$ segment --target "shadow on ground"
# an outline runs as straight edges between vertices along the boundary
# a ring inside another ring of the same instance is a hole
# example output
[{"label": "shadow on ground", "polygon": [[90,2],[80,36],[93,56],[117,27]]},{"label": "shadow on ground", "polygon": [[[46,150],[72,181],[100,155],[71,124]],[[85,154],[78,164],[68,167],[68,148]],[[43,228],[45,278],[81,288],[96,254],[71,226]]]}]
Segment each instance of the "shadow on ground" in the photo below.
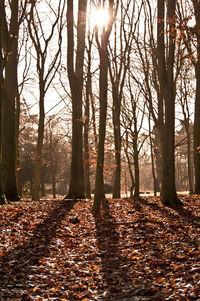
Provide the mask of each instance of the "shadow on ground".
[{"label": "shadow on ground", "polygon": [[13,300],[20,300],[19,297],[21,297],[21,292],[22,288],[24,291],[29,288],[28,279],[29,281],[29,275],[34,275],[34,270],[39,267],[39,263],[40,259],[44,257],[49,255],[50,247],[51,240],[55,237],[57,229],[60,227],[62,221],[67,215],[77,202],[73,201],[69,201],[63,200],[50,213],[48,217],[41,223],[37,225],[32,234],[32,237],[26,241],[21,245],[16,247],[6,254],[0,261],[0,300],[11,300],[12,297],[16,298]]},{"label": "shadow on ground", "polygon": [[[142,212],[142,206],[147,207],[149,207],[156,211],[160,212],[162,214],[163,218],[167,217],[167,219],[171,222],[170,226],[172,230],[175,230],[179,228],[184,225],[184,221],[186,226],[187,225],[189,225],[199,230],[200,226],[200,217],[196,216],[189,210],[185,208],[181,207],[176,208],[169,210],[168,206],[167,208],[166,208],[147,199],[141,199],[136,201],[131,201],[131,205],[132,204],[134,209],[138,211]],[[184,233],[187,240],[191,245],[191,247],[198,248],[197,242],[196,239],[193,239],[190,234],[184,226]]]},{"label": "shadow on ground", "polygon": [[135,287],[133,278],[129,277],[128,272],[128,268],[134,269],[135,262],[122,256],[120,246],[119,234],[116,228],[117,222],[116,224],[115,218],[111,215],[108,201],[104,200],[102,203],[102,216],[95,219],[96,227],[96,235],[98,246],[101,256],[101,265],[102,267],[100,271],[103,277],[103,288],[99,288],[100,300],[114,300],[118,301],[139,300],[152,300],[152,297],[145,297],[140,295],[140,291],[144,289],[144,283],[142,281],[139,289]]},{"label": "shadow on ground", "polygon": [[[195,227],[199,228],[200,224],[200,217],[196,216],[189,210],[183,207],[180,207],[180,206],[171,210],[178,213],[179,215],[179,220],[181,217],[184,221],[185,220],[191,224]],[[145,199],[139,199],[141,200],[134,202],[133,200],[133,206],[137,206],[137,204],[141,205],[148,206],[156,210],[159,210],[161,213],[170,218],[174,218],[174,214],[169,211],[168,208],[162,207],[157,204],[152,202]]]}]

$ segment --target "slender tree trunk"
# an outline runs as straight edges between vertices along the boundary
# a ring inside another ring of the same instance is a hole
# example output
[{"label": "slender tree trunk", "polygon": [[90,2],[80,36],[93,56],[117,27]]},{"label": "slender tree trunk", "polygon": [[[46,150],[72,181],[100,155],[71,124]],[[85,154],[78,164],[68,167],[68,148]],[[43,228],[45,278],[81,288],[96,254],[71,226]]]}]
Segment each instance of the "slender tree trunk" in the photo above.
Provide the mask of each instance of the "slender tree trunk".
[{"label": "slender tree trunk", "polygon": [[100,212],[101,201],[105,198],[105,192],[103,175],[104,167],[104,149],[106,129],[107,104],[108,82],[108,69],[109,65],[108,56],[108,43],[114,20],[113,19],[113,14],[114,2],[113,0],[109,0],[109,21],[107,25],[107,29],[103,25],[101,36],[101,41],[99,41],[98,32],[98,28],[96,27],[95,35],[100,58],[100,67],[99,90],[100,113],[99,128],[99,136],[98,147],[97,162],[96,171],[95,188],[95,192],[93,206],[92,211],[94,215],[98,215]]},{"label": "slender tree trunk", "polygon": [[137,139],[134,139],[134,147],[133,145],[134,151],[134,163],[135,179],[135,185],[134,198],[139,198],[140,181],[139,178],[139,160],[138,156],[137,143]]},{"label": "slender tree trunk", "polygon": [[154,195],[155,197],[157,194],[157,181],[155,171],[155,165],[154,161],[153,146],[152,137],[151,128],[150,117],[150,113],[149,115],[149,133],[150,145],[151,157],[152,173],[153,179]]},{"label": "slender tree trunk", "polygon": [[153,132],[154,136],[154,138],[151,137],[152,143],[152,147],[153,155],[155,159],[155,183],[156,187],[155,188],[156,192],[160,192],[162,179],[162,169],[161,146],[161,139],[159,135],[159,128],[158,126],[154,126]]},{"label": "slender tree trunk", "polygon": [[121,102],[118,94],[113,92],[113,119],[114,133],[115,153],[115,160],[116,164],[115,175],[114,185],[113,192],[113,198],[120,198],[121,186],[121,140],[120,121],[120,114]]},{"label": "slender tree trunk", "polygon": [[16,182],[18,195],[22,196],[22,188],[20,174],[21,174],[20,170],[19,159],[19,134],[20,116],[20,110],[21,112],[20,103],[20,97],[19,93],[18,88],[17,86],[16,97],[16,112],[15,116],[16,116],[15,120],[16,126],[15,125],[16,137]]},{"label": "slender tree trunk", "polygon": [[[124,16],[120,23],[119,28],[116,23],[114,27],[113,40],[113,46],[110,50],[110,54],[114,59],[110,60],[109,65],[109,71],[112,89],[112,94],[113,104],[112,108],[113,118],[114,138],[115,152],[115,158],[116,166],[114,175],[113,198],[120,198],[121,190],[121,124],[120,120],[121,110],[121,106],[123,91],[124,86],[127,72],[130,66],[130,60],[132,48],[134,25],[136,29],[136,22],[133,26],[133,18],[135,10],[135,0],[131,10],[132,11],[129,15],[131,1],[122,4],[123,1],[116,1],[116,7],[117,11],[120,7],[120,12],[121,16]],[[122,54],[120,62],[118,61],[118,57],[119,53]],[[125,20],[128,15],[129,23],[128,25]]]},{"label": "slender tree trunk", "polygon": [[84,126],[84,167],[85,177],[84,175],[85,181],[85,190],[86,198],[90,199],[91,197],[90,180],[90,171],[89,158],[90,160],[89,151],[89,134],[88,136],[89,128],[89,98],[86,97],[86,101],[85,114],[86,118]]},{"label": "slender tree trunk", "polygon": [[187,153],[188,169],[188,176],[189,186],[189,190],[190,194],[193,194],[194,192],[194,185],[192,167],[191,149],[191,144],[189,131],[188,130],[187,139]]},{"label": "slender tree trunk", "polygon": [[134,176],[132,171],[130,158],[128,152],[128,135],[126,132],[126,145],[125,149],[124,149],[128,164],[128,168],[130,176],[131,182],[130,193],[130,197],[133,197],[133,190],[135,187],[135,183]]},{"label": "slender tree trunk", "polygon": [[41,178],[40,189],[40,193],[41,197],[44,197],[45,195],[45,181],[44,176],[45,168],[44,164],[42,164],[41,169]]},{"label": "slender tree trunk", "polygon": [[187,160],[188,174],[189,190],[190,194],[193,194],[194,192],[194,182],[193,167],[193,163],[191,155],[191,140],[190,125],[189,116],[188,105],[187,108],[188,116],[187,118],[186,113],[184,109],[184,106],[182,106],[183,108],[184,121],[184,125],[186,133],[187,147]]},{"label": "slender tree trunk", "polygon": [[102,46],[100,50],[100,78],[99,83],[100,97],[99,102],[100,100],[100,110],[99,133],[98,151],[97,162],[96,172],[95,189],[95,193],[93,207],[93,213],[95,214],[99,213],[101,204],[101,202],[105,197],[105,193],[103,176],[104,162],[104,148],[106,128],[107,105],[107,99],[108,77],[108,62],[107,43],[106,45],[103,35],[102,37]]},{"label": "slender tree trunk", "polygon": [[194,137],[193,135],[194,143],[194,159],[195,179],[195,191],[194,189],[195,194],[200,194],[200,36],[199,38],[199,50],[198,52],[199,58],[198,62],[195,67],[196,83],[196,89],[195,108],[194,127]]},{"label": "slender tree trunk", "polygon": [[42,175],[42,157],[43,149],[44,129],[45,114],[44,107],[44,90],[43,83],[40,83],[40,91],[39,110],[39,120],[38,131],[37,146],[35,163],[34,182],[32,199],[38,201],[40,197],[41,173]]},{"label": "slender tree trunk", "polygon": [[140,188],[139,168],[139,159],[138,142],[138,122],[136,114],[136,103],[132,93],[131,95],[132,101],[132,109],[133,119],[134,129],[132,141],[133,147],[134,166],[135,178],[135,185],[134,198],[139,198]]},{"label": "slender tree trunk", "polygon": [[91,103],[92,115],[91,119],[92,117],[92,123],[94,138],[95,147],[95,151],[97,151],[98,145],[97,132],[96,125],[96,121],[95,112],[96,112],[94,103],[94,99],[92,91],[92,87],[91,85],[90,97]]},{"label": "slender tree trunk", "polygon": [[52,138],[51,127],[50,129],[50,146],[49,144],[50,148],[50,158],[51,172],[52,188],[53,198],[56,198],[56,171],[54,159],[53,148]]},{"label": "slender tree trunk", "polygon": [[89,159],[90,161],[89,148],[89,128],[90,116],[89,111],[90,107],[90,103],[89,101],[91,92],[91,51],[92,41],[89,41],[88,57],[87,70],[86,89],[85,111],[85,115],[84,134],[84,166],[85,178],[84,176],[85,184],[85,193],[87,198],[90,199],[91,199],[90,177],[90,166]]},{"label": "slender tree trunk", "polygon": [[128,163],[128,167],[131,180],[130,195],[130,197],[133,197],[133,191],[135,187],[135,183],[134,176],[132,171],[130,159],[128,153],[126,153],[126,155]]},{"label": "slender tree trunk", "polygon": [[[60,58],[62,38],[62,24],[63,13],[64,9],[61,3],[63,1],[58,1],[58,9],[57,13],[52,20],[52,26],[46,30],[42,27],[43,21],[40,17],[40,12],[36,9],[38,8],[34,1],[31,1],[30,13],[26,15],[26,19],[29,31],[29,35],[32,41],[36,54],[36,60],[37,72],[39,79],[39,120],[38,129],[37,146],[35,163],[34,178],[34,184],[32,198],[34,200],[39,200],[41,183],[42,162],[44,131],[45,112],[44,105],[44,101],[46,93],[51,84],[60,64]],[[58,31],[57,38],[57,43],[58,43],[56,52],[50,61],[47,60],[49,50],[50,44],[55,35],[54,35],[56,29]],[[48,37],[45,33],[49,32]],[[50,63],[47,65],[47,61]]]},{"label": "slender tree trunk", "polygon": [[56,196],[56,184],[55,171],[52,169],[51,173],[52,177],[52,189],[53,197],[55,200]]}]

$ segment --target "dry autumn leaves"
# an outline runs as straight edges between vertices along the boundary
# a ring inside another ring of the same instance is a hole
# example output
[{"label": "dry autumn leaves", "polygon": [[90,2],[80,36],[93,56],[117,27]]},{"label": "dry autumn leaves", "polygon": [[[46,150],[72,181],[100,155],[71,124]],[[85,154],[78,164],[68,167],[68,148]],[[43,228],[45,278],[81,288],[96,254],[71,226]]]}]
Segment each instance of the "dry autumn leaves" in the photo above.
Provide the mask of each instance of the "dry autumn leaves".
[{"label": "dry autumn leaves", "polygon": [[200,300],[200,199],[196,197],[186,196],[182,198],[185,207],[176,210],[162,206],[156,198],[145,198],[138,201],[134,201],[125,199],[104,201],[101,212],[101,217],[95,218],[91,213],[92,201],[85,201],[75,202],[52,200],[36,202],[24,202],[1,206],[0,211],[0,300],[63,300],[80,300],[84,301],[93,300],[124,300]]}]

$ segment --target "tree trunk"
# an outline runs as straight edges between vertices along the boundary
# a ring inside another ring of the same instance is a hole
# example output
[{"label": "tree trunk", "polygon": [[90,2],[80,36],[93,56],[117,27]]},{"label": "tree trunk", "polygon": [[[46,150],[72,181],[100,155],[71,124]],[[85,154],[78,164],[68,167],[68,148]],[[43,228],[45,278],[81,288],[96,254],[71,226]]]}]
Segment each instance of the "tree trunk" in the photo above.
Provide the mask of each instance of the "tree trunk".
[{"label": "tree trunk", "polygon": [[193,167],[193,163],[191,155],[191,139],[190,126],[189,115],[188,104],[187,107],[188,116],[187,118],[186,113],[183,106],[184,124],[185,129],[186,133],[187,147],[187,155],[188,171],[188,175],[189,189],[189,193],[192,194],[194,193],[194,182]]},{"label": "tree trunk", "polygon": [[[2,162],[1,147],[1,134],[2,130],[1,121],[0,123],[0,204],[3,204],[4,202],[4,200],[2,196],[3,194],[1,182],[1,178]],[[2,119],[2,95],[3,97],[2,89],[3,87],[2,82],[3,84],[2,79],[1,77],[0,84],[0,122]],[[2,76],[1,74],[0,76]]]},{"label": "tree trunk", "polygon": [[37,146],[35,163],[34,182],[32,199],[38,201],[40,197],[41,174],[42,172],[42,158],[43,148],[44,128],[45,113],[44,108],[44,90],[43,83],[40,83],[40,91],[39,110],[39,120],[38,131]]},{"label": "tree trunk", "polygon": [[155,164],[154,159],[153,148],[152,135],[151,130],[151,126],[150,113],[149,115],[149,133],[150,145],[151,157],[152,173],[153,179],[154,195],[155,197],[157,194],[157,181],[155,171]]},{"label": "tree trunk", "polygon": [[[18,195],[22,196],[22,191],[21,178],[20,176],[21,174],[19,160],[19,135],[20,117],[20,110],[21,112],[20,103],[20,97],[18,89],[18,87],[17,86],[16,93],[16,109],[15,120],[16,142],[16,182]],[[18,83],[17,84],[18,86]]]},{"label": "tree trunk", "polygon": [[160,192],[161,188],[162,176],[162,171],[163,165],[162,167],[161,146],[161,140],[157,127],[155,127],[154,130],[155,137],[153,143],[153,150],[155,159],[156,175],[156,191],[159,192]]},{"label": "tree trunk", "polygon": [[90,157],[89,152],[89,134],[90,110],[89,112],[90,107],[90,103],[89,101],[91,93],[91,84],[92,86],[91,79],[91,53],[92,41],[87,41],[89,42],[88,55],[87,71],[86,88],[85,110],[85,115],[84,134],[84,170],[85,174],[84,178],[85,182],[85,190],[86,198],[91,199],[90,177],[90,166],[89,161]]},{"label": "tree trunk", "polygon": [[1,124],[2,116],[2,102],[3,98],[4,82],[3,72],[4,66],[3,49],[2,36],[2,32],[3,14],[3,4],[4,3],[0,2],[0,204],[2,204],[4,203],[4,199],[2,198],[2,194],[1,177],[2,162],[1,145],[1,138],[2,128]]},{"label": "tree trunk", "polygon": [[6,55],[7,55],[5,67],[5,75],[2,99],[2,114],[1,127],[2,131],[1,135],[2,157],[2,168],[1,177],[2,187],[2,191],[6,199],[10,201],[18,201],[19,199],[17,192],[16,179],[16,150],[15,127],[15,100],[17,85],[18,43],[18,1],[12,0],[10,6],[11,4],[11,14],[10,29],[7,36],[9,40],[4,42],[10,45],[9,49],[6,49]]},{"label": "tree trunk", "polygon": [[199,59],[198,62],[195,67],[196,84],[196,88],[195,107],[194,126],[194,137],[193,135],[194,143],[194,159],[195,179],[195,191],[194,189],[195,194],[200,194],[200,36],[199,39],[198,55]]},{"label": "tree trunk", "polygon": [[139,161],[138,157],[137,142],[137,138],[135,142],[134,140],[134,147],[133,145],[134,151],[134,163],[135,179],[135,183],[134,198],[139,198],[140,187],[139,172]]},{"label": "tree trunk", "polygon": [[56,169],[54,160],[53,147],[52,138],[52,134],[51,129],[49,124],[50,138],[50,158],[51,172],[52,188],[53,198],[56,198]]},{"label": "tree trunk", "polygon": [[187,139],[187,153],[188,169],[188,176],[189,186],[189,190],[190,194],[193,194],[194,193],[194,189],[193,172],[192,164],[191,151],[191,145],[190,134],[188,130]]},{"label": "tree trunk", "polygon": [[45,181],[44,176],[45,168],[44,164],[42,164],[41,169],[41,180],[40,189],[40,193],[41,197],[44,197],[45,195]]},{"label": "tree trunk", "polygon": [[96,118],[95,114],[96,110],[94,103],[94,97],[92,91],[92,87],[91,85],[90,97],[91,103],[91,107],[92,111],[91,109],[92,113],[91,111],[92,115],[91,117],[92,121],[92,125],[94,138],[94,147],[96,152],[97,152],[98,146],[97,132],[96,125]]},{"label": "tree trunk", "polygon": [[162,159],[163,165],[162,172],[162,176],[161,199],[163,204],[169,206],[176,206],[182,204],[178,197],[176,192],[175,181],[175,168],[174,149],[175,113],[175,97],[174,92],[173,71],[174,65],[175,43],[174,41],[176,36],[175,25],[175,13],[176,1],[172,0],[168,0],[167,15],[167,20],[171,22],[169,22],[169,44],[167,62],[165,56],[165,0],[158,0],[157,4],[158,10],[157,37],[157,49],[158,63],[159,67],[158,74],[159,81],[161,94],[165,104],[165,119],[162,127],[159,128],[159,132],[161,139]]},{"label": "tree trunk", "polygon": [[200,24],[200,4],[198,0],[192,0],[195,14],[196,26],[198,30],[196,34],[197,38],[197,60],[195,66],[196,87],[195,106],[194,127],[194,132],[193,136],[194,142],[194,160],[195,180],[195,188],[194,190],[195,194],[200,194],[200,142],[200,92],[200,36],[199,32]]},{"label": "tree trunk", "polygon": [[67,16],[67,30],[68,34],[67,59],[67,67],[70,86],[72,97],[72,150],[71,173],[69,191],[66,198],[79,199],[85,198],[84,189],[84,179],[83,156],[83,139],[82,104],[83,76],[83,66],[84,60],[85,40],[86,20],[87,0],[79,0],[78,14],[77,35],[77,52],[76,57],[75,72],[74,69],[74,34],[73,30],[74,24],[73,9],[73,0],[68,1]]},{"label": "tree trunk", "polygon": [[98,146],[97,163],[96,170],[95,189],[95,193],[92,211],[94,215],[98,215],[100,212],[101,201],[105,198],[105,192],[103,175],[104,167],[104,149],[106,129],[107,104],[108,82],[108,69],[109,65],[108,58],[108,43],[113,24],[113,12],[114,2],[113,0],[109,0],[109,21],[107,25],[107,30],[103,25],[101,36],[101,41],[99,41],[98,33],[98,29],[96,26],[95,35],[100,58],[100,67],[99,90],[100,113],[99,128],[99,137]]},{"label": "tree trunk", "polygon": [[98,151],[96,171],[95,188],[95,193],[93,207],[93,212],[94,214],[98,214],[100,210],[101,201],[105,198],[105,193],[103,176],[104,164],[104,148],[106,128],[107,105],[107,98],[108,76],[108,59],[107,46],[105,42],[103,35],[102,37],[102,46],[100,50],[100,78],[99,82],[100,98],[99,100],[100,104],[100,110],[99,133]]},{"label": "tree trunk", "polygon": [[[135,182],[131,166],[131,163],[128,152],[128,147],[124,147],[126,148],[124,149],[128,164],[128,168],[131,180],[130,195],[130,197],[133,197],[133,191],[135,187]],[[128,136],[126,133],[126,144],[128,144]]]},{"label": "tree trunk", "polygon": [[84,175],[85,181],[85,190],[86,198],[90,199],[91,197],[90,180],[90,176],[89,159],[90,159],[89,152],[89,134],[88,136],[89,128],[89,97],[86,96],[85,116],[86,117],[84,127],[84,167],[85,177]]},{"label": "tree trunk", "polygon": [[[165,132],[164,133],[160,133],[161,137],[162,163],[162,171],[163,171],[162,175],[161,196],[162,203],[167,206],[173,206],[179,205],[180,201],[179,200],[176,192],[175,181],[175,172],[174,151],[174,142],[170,129],[165,128]],[[167,139],[165,138],[168,137]]]},{"label": "tree trunk", "polygon": [[120,121],[120,113],[121,101],[120,101],[118,93],[115,93],[115,90],[113,93],[113,119],[114,133],[115,153],[115,160],[116,164],[115,173],[115,177],[113,191],[113,198],[120,198],[121,186],[121,140]]}]

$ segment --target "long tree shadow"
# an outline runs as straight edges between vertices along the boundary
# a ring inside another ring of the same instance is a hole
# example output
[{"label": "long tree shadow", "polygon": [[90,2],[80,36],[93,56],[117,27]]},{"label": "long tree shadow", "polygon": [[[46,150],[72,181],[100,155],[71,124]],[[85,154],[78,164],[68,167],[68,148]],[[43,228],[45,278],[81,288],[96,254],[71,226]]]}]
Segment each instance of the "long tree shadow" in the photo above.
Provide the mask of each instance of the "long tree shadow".
[{"label": "long tree shadow", "polygon": [[[182,207],[176,207],[178,208],[173,208],[174,212],[176,212],[180,215],[178,216],[188,222],[195,227],[199,228],[200,226],[200,217],[196,216],[190,211]],[[142,205],[151,207],[152,208],[159,211],[166,216],[170,218],[175,218],[175,215],[168,210],[168,209],[164,207],[160,207],[159,205],[144,199],[140,199],[139,203]],[[133,204],[134,206],[134,201]],[[177,216],[176,217],[177,219]]]},{"label": "long tree shadow", "polygon": [[186,209],[182,207],[175,209],[182,218],[186,220],[191,224],[194,226],[199,228],[200,226],[200,217],[194,215],[191,211]]},{"label": "long tree shadow", "polygon": [[[167,235],[160,236],[160,229],[170,231],[171,226],[173,236],[176,231],[180,231],[181,225],[184,224],[184,219],[175,212],[171,211],[166,208],[147,200],[141,200],[136,204],[132,204],[135,210],[140,212],[138,220],[125,222],[117,222],[111,213],[109,207],[109,203],[106,199],[102,204],[102,216],[95,219],[96,227],[96,235],[99,251],[101,258],[101,267],[100,272],[103,277],[103,283],[99,288],[99,300],[113,300],[118,301],[127,300],[165,300],[177,289],[172,287],[167,291],[160,289],[159,279],[162,278],[170,279],[170,275],[174,272],[174,268],[170,261],[166,259],[166,246],[169,243]],[[132,229],[133,241],[130,237],[128,245],[124,245],[120,238],[116,228],[119,225],[123,225],[123,238],[126,233],[130,236],[130,232],[126,229]],[[195,246],[195,242],[188,231],[187,227],[181,230],[184,234],[179,237],[183,240],[185,246]],[[153,214],[148,215],[147,211],[143,209],[148,206],[154,210],[162,213],[163,218],[159,221],[152,219]],[[122,252],[127,246],[131,252]],[[188,261],[188,266],[191,266],[191,262]],[[167,220],[169,225],[164,225]],[[170,254],[174,260],[174,254]],[[179,249],[176,244],[177,253]],[[126,257],[124,254],[132,255]],[[197,226],[195,219],[194,225]],[[192,218],[189,214],[191,221],[192,223]],[[149,258],[145,255],[149,254]],[[180,260],[186,260],[181,258]]]},{"label": "long tree shadow", "polygon": [[[99,288],[100,298],[99,300],[126,300],[122,298],[138,295],[134,286],[133,279],[130,278],[127,271],[127,265],[133,265],[134,267],[135,262],[122,256],[121,254],[119,238],[119,234],[115,228],[116,224],[115,218],[111,214],[109,208],[109,203],[106,199],[102,203],[102,213],[101,217],[95,218],[96,228],[96,236],[100,253],[101,259],[101,271],[103,278],[103,287]],[[148,298],[143,300],[149,300]]]},{"label": "long tree shadow", "polygon": [[17,246],[0,259],[0,291],[5,292],[3,296],[0,294],[1,297],[5,297],[5,300],[9,300],[10,297],[5,294],[10,293],[12,290],[15,291],[22,289],[28,289],[28,282],[27,282],[29,275],[34,274],[35,267],[39,267],[41,258],[49,255],[51,239],[55,237],[57,230],[61,224],[62,221],[74,206],[76,203],[76,201],[69,201],[63,200],[52,210],[47,218],[41,223],[37,225],[32,234],[30,239],[24,242],[24,244]]},{"label": "long tree shadow", "polygon": [[[154,203],[147,199],[140,199],[139,201],[135,202],[131,202],[131,205],[132,203],[134,209],[141,211],[142,210],[141,205],[152,208],[152,209],[160,212],[163,216],[163,217],[167,217],[170,222],[170,225],[169,225],[172,229],[172,231],[177,231],[175,230],[181,227],[182,229],[183,222],[186,222],[186,226],[188,224],[192,226],[197,229],[199,229],[200,227],[200,217],[198,217],[192,214],[192,212],[182,207],[177,208],[173,208],[173,212],[168,209],[162,206],[162,207],[155,203]],[[185,227],[184,228],[184,234],[186,238],[187,236],[187,240],[191,245],[192,247],[197,248],[197,243],[196,239],[192,237]]]}]

